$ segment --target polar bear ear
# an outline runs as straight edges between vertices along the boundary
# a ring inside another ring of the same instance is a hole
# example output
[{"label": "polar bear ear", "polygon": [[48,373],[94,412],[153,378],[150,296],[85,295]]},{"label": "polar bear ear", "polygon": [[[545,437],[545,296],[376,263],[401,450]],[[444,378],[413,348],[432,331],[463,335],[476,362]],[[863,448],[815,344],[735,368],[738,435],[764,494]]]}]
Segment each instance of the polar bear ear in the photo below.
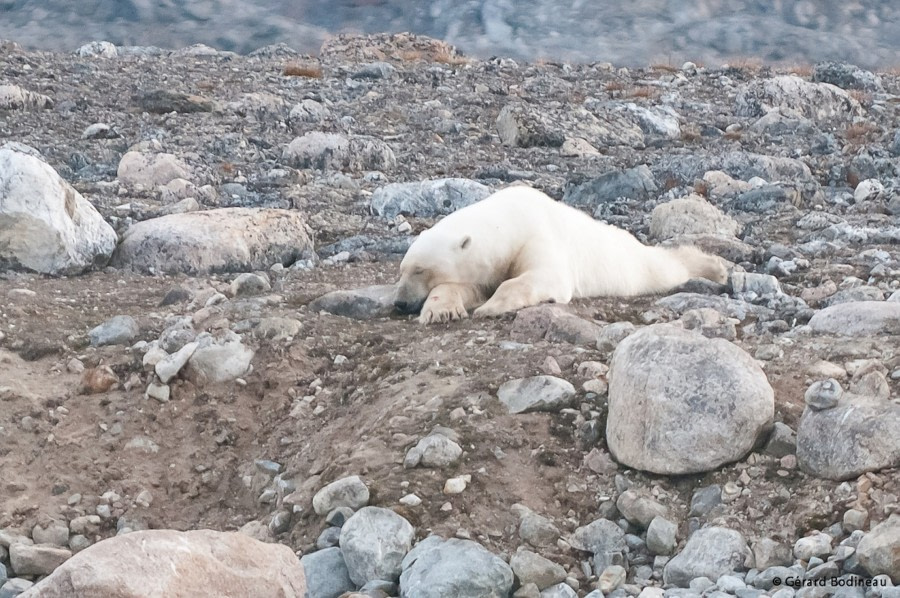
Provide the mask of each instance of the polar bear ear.
[{"label": "polar bear ear", "polygon": [[466,249],[470,244],[471,240],[471,236],[465,236],[462,240],[459,245],[459,249],[462,250]]}]

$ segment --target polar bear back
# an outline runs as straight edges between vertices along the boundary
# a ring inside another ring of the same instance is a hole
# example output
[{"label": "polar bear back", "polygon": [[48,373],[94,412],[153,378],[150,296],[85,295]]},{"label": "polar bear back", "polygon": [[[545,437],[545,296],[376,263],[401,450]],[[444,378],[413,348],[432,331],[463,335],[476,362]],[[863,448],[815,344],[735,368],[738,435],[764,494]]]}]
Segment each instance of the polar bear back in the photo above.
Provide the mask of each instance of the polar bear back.
[{"label": "polar bear back", "polygon": [[497,282],[531,271],[552,273],[553,282],[569,288],[560,289],[561,295],[575,298],[613,295],[628,296],[661,291],[676,286],[691,277],[686,265],[667,249],[645,246],[627,231],[596,221],[586,213],[555,200],[537,190],[521,185],[501,190],[482,200],[447,216],[431,230],[438,234],[445,231],[471,236],[480,256],[478,268],[485,276],[479,282],[492,281]]}]

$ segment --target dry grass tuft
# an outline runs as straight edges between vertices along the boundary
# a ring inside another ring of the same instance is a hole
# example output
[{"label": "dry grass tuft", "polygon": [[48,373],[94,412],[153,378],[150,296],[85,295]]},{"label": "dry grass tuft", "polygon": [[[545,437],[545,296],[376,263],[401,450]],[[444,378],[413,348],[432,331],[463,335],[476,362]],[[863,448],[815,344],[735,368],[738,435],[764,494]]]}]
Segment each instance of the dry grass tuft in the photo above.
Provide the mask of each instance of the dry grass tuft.
[{"label": "dry grass tuft", "polygon": [[646,98],[651,99],[659,97],[659,89],[649,86],[642,86],[632,89],[627,95],[628,97],[637,98]]},{"label": "dry grass tuft", "polygon": [[694,193],[703,197],[709,198],[709,185],[705,180],[701,179],[696,179],[693,186]]},{"label": "dry grass tuft", "polygon": [[796,64],[788,66],[786,70],[790,73],[802,77],[811,77],[814,69],[812,65],[808,64]]},{"label": "dry grass tuft", "polygon": [[317,79],[322,78],[323,74],[321,67],[312,65],[307,65],[295,63],[289,63],[284,67],[283,74],[285,76],[313,78]]},{"label": "dry grass tuft", "polygon": [[869,142],[880,130],[878,126],[872,123],[865,122],[852,124],[846,127],[844,131],[844,136],[847,141],[852,144],[857,145],[863,144]]},{"label": "dry grass tuft", "polygon": [[862,90],[853,89],[848,91],[848,95],[849,95],[866,108],[872,107],[873,102],[873,94],[869,92]]}]

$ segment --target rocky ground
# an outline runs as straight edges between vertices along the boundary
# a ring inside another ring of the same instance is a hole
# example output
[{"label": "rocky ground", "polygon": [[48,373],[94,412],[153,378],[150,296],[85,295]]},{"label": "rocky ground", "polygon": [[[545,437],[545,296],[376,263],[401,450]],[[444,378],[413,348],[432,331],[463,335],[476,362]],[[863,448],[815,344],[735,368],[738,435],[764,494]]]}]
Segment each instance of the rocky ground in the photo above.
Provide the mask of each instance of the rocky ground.
[{"label": "rocky ground", "polygon": [[809,63],[824,60],[848,60],[868,68],[896,66],[900,49],[900,18],[893,0],[791,0],[633,0],[626,3],[609,1],[560,3],[552,0],[432,0],[411,4],[402,0],[195,0],[188,2],[166,2],[146,0],[93,0],[76,6],[66,0],[1,0],[0,38],[14,39],[32,49],[67,51],[91,40],[104,39],[120,45],[156,45],[174,49],[201,42],[223,50],[247,53],[267,44],[286,43],[306,52],[314,52],[333,34],[353,32],[410,32],[445,39],[477,57],[506,56],[529,61],[551,57],[582,62],[604,59],[624,66],[642,66],[652,62],[680,65],[686,59],[719,63],[749,56],[771,63]]},{"label": "rocky ground", "polygon": [[[71,554],[113,546],[100,540],[143,530],[238,530],[301,554],[310,596],[334,596],[366,586],[367,595],[440,596],[697,596],[897,596],[900,547],[900,389],[900,76],[829,63],[785,72],[748,64],[646,68],[466,59],[446,44],[412,36],[336,37],[314,58],[278,45],[243,56],[196,47],[180,51],[92,44],[73,54],[29,53],[6,41],[0,50],[0,252],[0,596],[6,598],[56,570],[36,595],[79,565]],[[578,301],[569,307],[543,306],[495,320],[467,320],[427,327],[392,313],[388,291],[400,257],[415,235],[444,214],[509,183],[529,184],[652,242],[697,244],[733,263],[728,286],[695,281],[665,297]],[[263,570],[287,556],[274,550],[249,567]]]}]

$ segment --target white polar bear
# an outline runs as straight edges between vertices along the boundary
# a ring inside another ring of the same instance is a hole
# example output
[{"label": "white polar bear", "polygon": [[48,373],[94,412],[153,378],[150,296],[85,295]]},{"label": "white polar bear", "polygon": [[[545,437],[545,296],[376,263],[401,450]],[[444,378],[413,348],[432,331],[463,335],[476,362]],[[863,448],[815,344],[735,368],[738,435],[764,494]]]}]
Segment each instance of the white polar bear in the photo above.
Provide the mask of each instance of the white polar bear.
[{"label": "white polar bear", "polygon": [[627,231],[596,221],[584,212],[552,199],[538,190],[521,185],[501,190],[482,200],[448,215],[416,239],[401,262],[395,306],[404,313],[420,313],[419,322],[442,322],[466,317],[473,307],[475,316],[494,316],[544,302],[567,303],[574,298],[605,296],[630,296],[662,292],[673,288],[697,276],[724,283],[728,274],[722,260],[692,247],[668,248],[645,246]]}]

